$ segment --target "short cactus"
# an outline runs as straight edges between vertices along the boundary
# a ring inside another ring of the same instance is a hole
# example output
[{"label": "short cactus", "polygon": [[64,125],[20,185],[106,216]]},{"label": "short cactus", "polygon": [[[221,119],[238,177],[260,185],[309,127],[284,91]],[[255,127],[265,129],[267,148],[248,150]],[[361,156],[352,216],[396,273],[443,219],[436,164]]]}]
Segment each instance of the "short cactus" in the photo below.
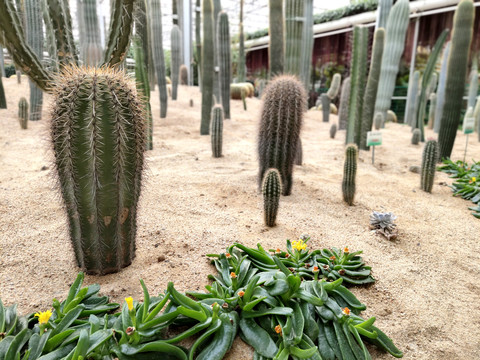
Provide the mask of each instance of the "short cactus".
[{"label": "short cactus", "polygon": [[418,145],[420,141],[421,137],[421,133],[420,129],[417,128],[413,130],[411,142],[412,145]]},{"label": "short cactus", "polygon": [[281,176],[277,169],[273,168],[267,170],[264,177],[262,184],[262,190],[264,202],[264,219],[265,225],[271,227],[275,226],[279,205],[280,197],[282,190]]},{"label": "short cactus", "polygon": [[17,80],[17,84],[21,84],[21,75],[22,75],[20,70],[17,70],[16,72]]},{"label": "short cactus", "polygon": [[330,86],[330,87],[327,92],[327,95],[330,100],[334,100],[337,96],[339,92],[340,88],[341,79],[341,75],[339,73],[335,73],[332,78],[332,80]]},{"label": "short cactus", "polygon": [[334,139],[337,131],[337,126],[336,124],[332,124],[330,128],[329,134],[330,132],[330,138]]},{"label": "short cactus", "polygon": [[28,123],[28,103],[25,97],[23,97],[19,100],[18,106],[19,106],[18,114],[19,122],[22,130],[23,129],[27,129]]},{"label": "short cactus", "polygon": [[389,122],[397,123],[398,121],[396,114],[392,110],[388,110],[387,113],[386,121]]},{"label": "short cactus", "polygon": [[437,159],[438,161],[438,143],[434,140],[429,140],[425,145],[422,158],[421,175],[421,189],[427,192],[431,193],[434,181]]},{"label": "short cactus", "polygon": [[374,126],[375,130],[378,130],[382,128],[384,121],[384,117],[383,113],[379,112],[377,112],[374,117]]},{"label": "short cactus", "polygon": [[188,85],[188,69],[186,65],[182,64],[180,67],[179,71],[180,85]]},{"label": "short cactus", "polygon": [[322,108],[323,122],[329,122],[330,108],[330,100],[329,96],[326,93],[322,93],[324,94],[321,94],[321,100]]},{"label": "short cactus", "polygon": [[292,176],[295,157],[301,128],[303,119],[303,114],[306,107],[306,95],[303,86],[296,77],[284,75],[277,78],[268,85],[263,96],[263,106],[260,125],[258,141],[259,173],[258,179],[260,188],[265,172],[270,168],[275,168],[279,170],[281,176],[283,187],[283,195],[291,195],[293,181]]},{"label": "short cactus", "polygon": [[223,133],[223,124],[224,114],[222,106],[220,104],[216,104],[212,109],[211,116],[211,127],[210,134],[211,138],[212,154],[214,158],[222,157]]},{"label": "short cactus", "polygon": [[355,144],[350,144],[346,146],[345,156],[344,171],[343,175],[342,188],[343,198],[346,203],[351,206],[353,203],[356,190],[356,179],[357,165],[358,149]]}]

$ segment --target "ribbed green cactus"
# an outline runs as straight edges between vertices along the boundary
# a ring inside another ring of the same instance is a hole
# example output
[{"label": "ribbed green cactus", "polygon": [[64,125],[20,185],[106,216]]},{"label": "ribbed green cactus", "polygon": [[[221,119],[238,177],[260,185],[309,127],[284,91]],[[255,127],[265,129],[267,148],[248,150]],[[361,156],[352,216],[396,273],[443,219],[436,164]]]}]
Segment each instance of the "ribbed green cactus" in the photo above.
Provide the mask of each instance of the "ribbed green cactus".
[{"label": "ribbed green cactus", "polygon": [[5,68],[3,50],[3,48],[0,44],[0,77],[5,77]]},{"label": "ribbed green cactus", "polygon": [[230,39],[229,28],[229,22],[228,15],[225,11],[221,11],[218,16],[217,21],[217,30],[216,37],[218,58],[219,70],[219,91],[222,105],[224,111],[225,119],[230,119],[230,95],[231,73]]},{"label": "ribbed green cactus", "polygon": [[195,46],[196,50],[195,53],[197,69],[198,77],[198,83],[200,91],[202,90],[202,80],[201,82],[202,76],[201,72],[202,70],[202,61],[201,56],[202,52],[201,29],[201,0],[196,0],[195,13]]},{"label": "ribbed green cactus", "polygon": [[346,203],[351,206],[354,200],[356,189],[356,179],[357,165],[358,149],[355,144],[350,144],[346,146],[345,154],[344,171],[343,175],[342,188],[343,198]]},{"label": "ribbed green cactus", "polygon": [[264,202],[264,219],[265,225],[271,227],[275,226],[275,224],[279,207],[280,196],[282,192],[282,187],[281,176],[278,170],[273,168],[267,170],[263,179],[262,186],[262,190]]},{"label": "ribbed green cactus", "polygon": [[323,93],[321,95],[322,112],[323,118],[323,122],[329,122],[330,108],[330,99],[328,95],[329,94]]},{"label": "ribbed green cactus", "polygon": [[437,96],[436,93],[432,93],[429,98],[430,102],[429,113],[428,124],[428,128],[433,130],[435,118],[435,113]]},{"label": "ribbed green cactus", "polygon": [[304,2],[299,0],[285,0],[285,38],[284,36],[285,45],[284,72],[287,74],[296,75],[300,75],[301,67],[302,50],[303,44],[302,44],[304,20]]},{"label": "ribbed green cactus", "polygon": [[240,0],[239,35],[239,47],[237,67],[237,82],[245,82],[246,78],[246,62],[245,58],[244,39],[244,30],[243,26],[244,10],[244,0]]},{"label": "ribbed green cactus", "polygon": [[222,106],[220,104],[216,104],[212,109],[211,116],[211,131],[210,131],[212,151],[212,157],[217,158],[222,157],[223,133],[223,124],[224,114]]},{"label": "ribbed green cactus", "polygon": [[388,17],[393,4],[393,0],[380,0],[378,3],[377,17],[375,29],[384,28],[386,27]]},{"label": "ribbed green cactus", "polygon": [[312,57],[314,41],[313,24],[313,15],[314,11],[313,6],[313,0],[303,0],[303,29],[301,46],[300,71],[299,75],[306,91],[310,90],[311,69]]},{"label": "ribbed green cactus", "polygon": [[184,64],[183,63],[180,67],[179,72],[180,85],[187,85],[188,87],[188,69],[186,65]]},{"label": "ribbed green cactus", "polygon": [[339,120],[339,129],[342,130],[346,129],[348,121],[348,117],[349,103],[351,83],[351,79],[352,78],[348,77],[343,81],[341,92],[340,100],[340,104],[338,116]]},{"label": "ribbed green cactus", "polygon": [[28,125],[28,111],[29,111],[28,107],[28,103],[25,97],[21,97],[19,101],[18,106],[19,108],[18,113],[18,117],[21,128],[22,129],[27,129]]},{"label": "ribbed green cactus", "polygon": [[216,99],[221,99],[220,88],[220,81],[219,64],[218,60],[219,55],[217,45],[217,37],[218,29],[217,25],[218,17],[219,13],[222,11],[221,0],[213,0],[213,14],[214,30],[213,34],[214,38],[214,73],[213,90],[213,94],[218,98]]},{"label": "ribbed green cactus", "polygon": [[405,123],[412,127],[412,129],[416,128],[417,123],[416,120],[416,112],[417,102],[419,94],[420,76],[420,71],[416,70],[413,74],[412,78],[409,81],[406,106]]},{"label": "ribbed green cactus", "polygon": [[421,189],[427,192],[431,193],[434,181],[435,172],[436,168],[436,164],[438,160],[438,143],[434,140],[429,140],[425,145],[422,158],[421,175]]},{"label": "ribbed green cactus", "polygon": [[378,87],[374,113],[382,112],[386,119],[386,113],[391,104],[391,98],[393,94],[401,57],[404,51],[405,41],[406,34],[409,22],[409,0],[399,0],[392,8],[387,20],[384,50],[384,54],[382,58],[381,70]]},{"label": "ribbed green cactus", "polygon": [[[48,65],[51,69],[57,70],[57,51],[55,37],[55,33],[48,9],[48,0],[40,0],[41,4],[43,18],[43,22],[45,26],[45,34],[46,40],[45,42],[49,56]],[[77,0],[77,15],[79,12],[79,6],[80,0]],[[81,37],[80,44],[83,44],[84,41]]]},{"label": "ribbed green cactus", "polygon": [[303,151],[301,138],[299,137],[298,141],[297,148],[295,156],[294,164],[300,166],[303,164]]},{"label": "ribbed green cactus", "polygon": [[438,139],[440,158],[449,158],[451,154],[457,131],[460,120],[460,115],[467,71],[468,57],[470,45],[472,37],[474,16],[475,12],[472,0],[461,0],[455,12],[453,30],[451,40],[451,47],[448,61],[446,87],[448,94],[445,99],[445,103],[440,128]]},{"label": "ribbed green cactus", "polygon": [[467,108],[470,107],[474,107],[478,92],[478,83],[479,85],[478,76],[478,65],[477,54],[472,55],[472,63],[470,75],[468,98]]},{"label": "ribbed green cactus", "polygon": [[163,47],[162,19],[161,2],[160,0],[151,0],[148,4],[147,12],[149,16],[149,20],[152,40],[152,52],[158,88],[159,88],[160,108],[160,118],[165,118],[167,113],[167,102],[168,96],[166,84],[166,78],[165,63]]},{"label": "ribbed green cactus", "polygon": [[418,145],[420,141],[421,137],[421,133],[420,129],[416,128],[415,128],[412,133],[411,144],[414,145]]},{"label": "ribbed green cactus", "polygon": [[269,84],[265,90],[263,98],[263,104],[258,141],[259,174],[258,179],[260,188],[265,172],[270,168],[276,168],[280,171],[283,187],[283,195],[290,195],[292,188],[292,178],[293,166],[297,149],[302,122],[304,110],[306,106],[306,95],[302,85],[296,77],[284,75],[277,78]]},{"label": "ribbed green cactus", "polygon": [[375,130],[377,130],[381,129],[385,121],[384,114],[380,112],[379,112],[375,114],[374,119],[374,126]]},{"label": "ribbed green cactus", "polygon": [[16,72],[17,80],[17,84],[21,84],[21,75],[22,75],[20,70],[17,70]]},{"label": "ribbed green cactus", "polygon": [[337,131],[337,126],[336,124],[332,124],[330,128],[329,134],[330,132],[330,138],[334,139]]},{"label": "ribbed green cactus", "polygon": [[147,4],[145,3],[149,0],[136,0],[136,7],[134,16],[135,20],[135,35],[140,39],[143,52],[143,60],[145,68],[147,72],[147,76],[149,83],[149,90],[151,91],[155,86],[155,73],[152,55],[151,37],[149,24],[148,23]]},{"label": "ribbed green cactus", "polygon": [[181,62],[182,33],[178,25],[174,25],[171,30],[171,70],[172,92],[172,100],[177,100],[178,87],[179,79],[179,74]]},{"label": "ribbed green cactus", "polygon": [[140,195],[145,146],[145,116],[140,103],[136,97],[135,84],[120,71],[106,67],[99,69],[91,68],[65,67],[55,81],[51,129],[51,137],[55,158],[55,165],[63,198],[67,212],[71,239],[75,253],[77,264],[89,274],[103,274],[115,272],[130,264],[135,255],[135,245],[137,206]]},{"label": "ribbed green cactus", "polygon": [[438,82],[437,95],[437,99],[435,111],[434,132],[438,133],[440,129],[441,119],[443,115],[443,109],[445,101],[446,90],[446,86],[447,70],[448,60],[451,43],[452,42],[448,42],[445,47],[443,52],[440,73]]},{"label": "ribbed green cactus", "polygon": [[83,18],[83,21],[79,21],[80,33],[84,33],[84,42],[80,44],[81,46],[81,56],[84,65],[91,66],[97,66],[101,64],[102,60],[103,50],[101,44],[97,13],[97,0],[82,0],[82,9],[81,14]]},{"label": "ribbed green cactus", "polygon": [[378,84],[380,73],[384,46],[385,32],[384,28],[377,28],[374,34],[370,68],[364,95],[360,134],[360,149],[365,150],[369,150],[367,143],[367,132],[371,130],[373,122],[375,102],[377,94]]},{"label": "ribbed green cactus", "polygon": [[329,89],[328,88],[327,95],[330,100],[334,100],[337,96],[339,92],[340,88],[341,80],[341,76],[339,73],[335,73],[332,78]]},{"label": "ribbed green cactus", "polygon": [[284,30],[283,7],[283,1],[273,0],[269,0],[269,47],[268,51],[269,67],[269,78],[271,79],[275,76],[283,73],[284,57]]},{"label": "ribbed green cactus", "polygon": [[367,65],[368,37],[368,28],[363,26],[355,26],[353,36],[353,50],[351,64],[351,87],[349,103],[348,120],[346,136],[346,144],[352,143],[359,144],[360,140],[360,131],[364,93],[365,88]]},{"label": "ribbed green cactus", "polygon": [[203,0],[202,5],[203,31],[202,56],[202,101],[201,120],[200,135],[209,135],[211,110],[213,105],[213,92],[214,70],[214,31],[213,8],[212,0]]}]

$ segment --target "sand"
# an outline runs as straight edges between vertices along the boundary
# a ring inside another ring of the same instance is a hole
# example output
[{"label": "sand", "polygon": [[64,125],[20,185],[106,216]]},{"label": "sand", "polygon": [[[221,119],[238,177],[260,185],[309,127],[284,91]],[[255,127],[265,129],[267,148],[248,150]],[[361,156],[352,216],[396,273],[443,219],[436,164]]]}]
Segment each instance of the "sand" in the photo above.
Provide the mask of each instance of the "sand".
[{"label": "sand", "polygon": [[[410,165],[420,165],[423,145],[410,145],[411,133],[407,126],[389,123],[383,131],[383,145],[376,148],[374,166],[371,162],[371,153],[361,151],[359,160],[355,206],[347,206],[342,199],[341,188],[345,131],[338,131],[335,139],[329,139],[330,124],[322,122],[320,110],[306,113],[302,134],[304,165],[295,167],[292,196],[281,198],[277,227],[264,227],[262,198],[257,189],[257,170],[256,140],[261,101],[255,98],[247,99],[248,111],[244,111],[241,101],[232,101],[232,119],[224,122],[224,158],[212,158],[209,136],[199,136],[201,99],[197,88],[180,87],[178,101],[168,101],[168,118],[160,120],[158,92],[151,93],[154,118],[154,150],[147,153],[147,163],[138,215],[137,255],[132,265],[118,273],[102,277],[86,276],[85,284],[99,283],[112,301],[121,302],[127,296],[143,299],[139,279],[143,278],[152,294],[159,294],[171,280],[179,290],[203,290],[208,274],[215,271],[204,254],[221,252],[234,241],[253,246],[260,241],[265,248],[285,247],[285,239],[295,239],[305,232],[311,236],[310,248],[348,246],[352,251],[363,250],[366,263],[372,266],[377,283],[367,288],[352,288],[358,298],[368,306],[364,316],[377,316],[376,325],[389,335],[405,354],[404,359],[480,359],[480,246],[478,240],[480,221],[470,214],[468,201],[454,197],[448,185],[453,182],[445,174],[437,172],[432,194],[426,193],[419,188],[419,175],[408,171]],[[48,106],[44,106],[43,121],[29,123],[28,130],[21,130],[17,118],[18,100],[29,93],[25,76],[19,86],[14,77],[4,80],[9,108],[0,112],[0,297],[6,306],[17,303],[21,314],[51,308],[51,298],[64,299],[78,271],[69,240],[61,198],[55,184],[48,137]],[[369,230],[369,216],[373,210],[396,214],[399,234],[397,241],[389,241]],[[227,359],[251,359],[251,351],[238,337]],[[467,159],[480,159],[480,145],[475,134],[470,137]],[[465,135],[458,133],[452,159],[463,159]],[[390,355],[372,349],[374,359],[390,359]],[[427,137],[436,136],[428,129]],[[195,106],[188,106],[191,98]],[[45,96],[46,104],[52,100]]]}]

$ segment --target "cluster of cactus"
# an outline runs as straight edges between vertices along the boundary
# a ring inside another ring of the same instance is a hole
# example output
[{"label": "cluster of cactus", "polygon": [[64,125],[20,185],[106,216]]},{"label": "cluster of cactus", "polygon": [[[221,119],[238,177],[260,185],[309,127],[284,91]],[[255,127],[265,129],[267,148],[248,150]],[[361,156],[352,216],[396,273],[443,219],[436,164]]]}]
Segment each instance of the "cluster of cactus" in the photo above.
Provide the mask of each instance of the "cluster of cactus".
[{"label": "cluster of cactus", "polygon": [[421,170],[421,190],[431,193],[433,185],[436,168],[436,164],[438,161],[438,146],[437,141],[433,140],[429,140],[425,145],[423,152]]},{"label": "cluster of cactus", "polygon": [[346,129],[348,121],[349,102],[350,98],[351,78],[347,77],[343,82],[341,91],[340,100],[340,104],[338,113],[339,123],[339,129],[342,130]]},{"label": "cluster of cactus", "polygon": [[445,47],[443,51],[442,59],[439,78],[438,82],[437,93],[437,97],[435,109],[434,130],[435,133],[439,133],[441,121],[443,114],[443,110],[445,101],[446,91],[447,68],[448,64],[448,59],[450,50],[451,42],[448,42]]},{"label": "cluster of cactus", "polygon": [[19,101],[18,106],[19,107],[18,112],[18,117],[21,128],[22,129],[27,129],[28,125],[28,103],[25,97],[21,97]]},{"label": "cluster of cactus", "polygon": [[182,33],[178,25],[174,25],[171,30],[171,69],[172,91],[172,100],[177,100],[180,66],[182,61],[181,58]]},{"label": "cluster of cactus", "polygon": [[455,12],[453,28],[451,40],[451,47],[448,60],[447,71],[446,89],[448,89],[448,97],[446,95],[438,139],[440,159],[450,157],[460,121],[460,114],[462,106],[470,45],[473,33],[474,11],[473,0],[461,0]]},{"label": "cluster of cactus", "polygon": [[416,128],[415,128],[412,133],[411,144],[414,145],[418,145],[420,141],[421,137],[421,133],[420,129]]},{"label": "cluster of cactus", "polygon": [[265,225],[271,227],[275,226],[277,216],[279,207],[280,198],[282,190],[281,176],[277,169],[272,168],[267,170],[264,176],[262,183],[262,188],[264,207],[264,221]]},{"label": "cluster of cactus", "polygon": [[269,46],[268,50],[269,68],[269,78],[272,79],[277,75],[283,74],[284,58],[284,37],[283,39],[284,31],[283,6],[283,1],[273,0],[269,0]]},{"label": "cluster of cactus", "polygon": [[230,95],[231,73],[230,39],[229,30],[229,21],[228,14],[223,11],[219,13],[217,20],[217,29],[216,40],[218,57],[219,73],[219,90],[221,101],[224,111],[225,119],[230,119]]},{"label": "cluster of cactus", "polygon": [[258,140],[259,168],[259,188],[261,188],[261,184],[266,171],[271,168],[276,168],[280,172],[283,188],[283,195],[290,195],[292,188],[292,179],[293,167],[297,149],[304,111],[306,104],[305,100],[306,96],[302,84],[298,81],[296,77],[286,75],[278,77],[267,86],[263,99],[263,105]]},{"label": "cluster of cactus", "polygon": [[211,114],[211,129],[210,133],[211,139],[212,154],[214,158],[218,158],[222,156],[223,134],[223,126],[224,112],[222,107],[219,103],[213,106]]},{"label": "cluster of cactus", "polygon": [[350,144],[346,146],[345,154],[344,171],[343,175],[342,188],[343,198],[346,203],[351,206],[354,200],[356,189],[356,177],[357,167],[358,149],[355,144]]}]

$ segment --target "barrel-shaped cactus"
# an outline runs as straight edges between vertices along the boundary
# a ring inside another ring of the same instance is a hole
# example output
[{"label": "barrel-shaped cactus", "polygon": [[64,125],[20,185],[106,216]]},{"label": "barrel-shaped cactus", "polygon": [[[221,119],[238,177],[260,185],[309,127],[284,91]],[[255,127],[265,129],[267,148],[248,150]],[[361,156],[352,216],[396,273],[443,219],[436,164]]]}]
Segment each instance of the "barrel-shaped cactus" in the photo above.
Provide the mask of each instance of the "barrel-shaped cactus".
[{"label": "barrel-shaped cactus", "polygon": [[355,144],[348,144],[345,151],[345,157],[343,179],[342,184],[342,188],[343,198],[346,203],[351,206],[354,200],[356,189],[356,179],[357,165],[358,149]]},{"label": "barrel-shaped cactus", "polygon": [[328,95],[329,94],[324,93],[322,94],[321,95],[321,100],[322,108],[323,122],[329,122],[330,108],[330,99]]},{"label": "barrel-shaped cactus", "polygon": [[178,87],[179,79],[179,74],[181,62],[182,33],[178,25],[174,25],[171,30],[171,70],[172,92],[172,100],[177,100]]},{"label": "barrel-shaped cactus", "polygon": [[270,79],[277,75],[283,73],[284,59],[284,30],[283,7],[283,1],[273,0],[269,0],[269,47],[268,51],[269,67],[269,75]]},{"label": "barrel-shaped cactus", "polygon": [[351,79],[352,78],[348,77],[343,81],[340,98],[340,104],[338,116],[339,120],[339,129],[342,130],[346,129],[348,121],[348,117],[349,101],[350,95]]},{"label": "barrel-shaped cactus", "polygon": [[115,272],[130,264],[135,255],[135,245],[137,206],[140,195],[145,146],[145,113],[136,96],[135,86],[132,80],[126,78],[123,72],[106,67],[98,69],[91,68],[65,67],[55,81],[51,128],[51,138],[55,159],[55,166],[68,218],[70,235],[77,264],[89,274],[103,274]]},{"label": "barrel-shaped cactus", "polygon": [[328,88],[327,95],[330,100],[334,100],[337,96],[340,90],[341,79],[341,75],[339,73],[335,73],[332,78],[329,89]]},{"label": "barrel-shaped cactus", "polygon": [[440,158],[449,158],[451,154],[457,131],[460,120],[467,69],[469,51],[473,32],[474,12],[473,0],[461,0],[455,12],[453,30],[451,40],[451,47],[448,60],[447,71],[446,89],[448,89],[448,95],[445,99],[445,103],[440,128],[438,139]]},{"label": "barrel-shaped cactus", "polygon": [[202,5],[203,33],[202,52],[202,103],[201,118],[200,135],[209,135],[211,110],[213,105],[213,93],[214,71],[214,32],[213,5],[212,0],[203,0]]},{"label": "barrel-shaped cactus", "polygon": [[23,97],[19,100],[18,107],[19,107],[18,112],[18,117],[21,128],[22,129],[27,129],[28,125],[28,103],[25,97]]},{"label": "barrel-shaped cactus", "polygon": [[262,190],[264,202],[264,219],[265,225],[271,227],[275,226],[275,224],[279,207],[279,203],[282,190],[281,176],[278,170],[273,168],[267,170],[263,179],[262,186]]},{"label": "barrel-shaped cactus", "polygon": [[411,144],[414,145],[418,145],[420,141],[421,137],[421,133],[420,129],[416,128],[417,129],[414,129],[412,133]]},{"label": "barrel-shaped cactus", "polygon": [[437,141],[433,140],[429,140],[425,145],[422,158],[421,175],[421,189],[427,192],[431,193],[434,181],[435,172],[436,168],[436,164],[438,160],[438,146]]},{"label": "barrel-shaped cactus", "polygon": [[302,85],[296,77],[284,75],[277,78],[268,85],[263,96],[263,105],[258,140],[259,174],[258,179],[260,188],[265,172],[270,168],[275,168],[279,170],[281,176],[283,187],[283,195],[290,195],[292,188],[292,178],[293,168],[303,117],[304,110],[306,106],[306,95]]},{"label": "barrel-shaped cactus", "polygon": [[222,156],[223,134],[223,126],[224,112],[222,107],[220,104],[216,104],[212,109],[211,116],[211,128],[210,133],[211,139],[212,155],[214,158],[218,158]]},{"label": "barrel-shaped cactus", "polygon": [[448,59],[450,50],[451,42],[448,42],[443,50],[441,66],[437,90],[437,98],[435,110],[434,131],[436,133],[438,133],[440,129],[441,119],[443,115],[443,110],[445,102],[446,88],[447,71]]},{"label": "barrel-shaped cactus", "polygon": [[217,29],[216,38],[218,59],[219,71],[219,90],[221,101],[224,111],[225,119],[230,119],[230,95],[231,73],[230,39],[228,14],[222,10],[217,17]]}]

